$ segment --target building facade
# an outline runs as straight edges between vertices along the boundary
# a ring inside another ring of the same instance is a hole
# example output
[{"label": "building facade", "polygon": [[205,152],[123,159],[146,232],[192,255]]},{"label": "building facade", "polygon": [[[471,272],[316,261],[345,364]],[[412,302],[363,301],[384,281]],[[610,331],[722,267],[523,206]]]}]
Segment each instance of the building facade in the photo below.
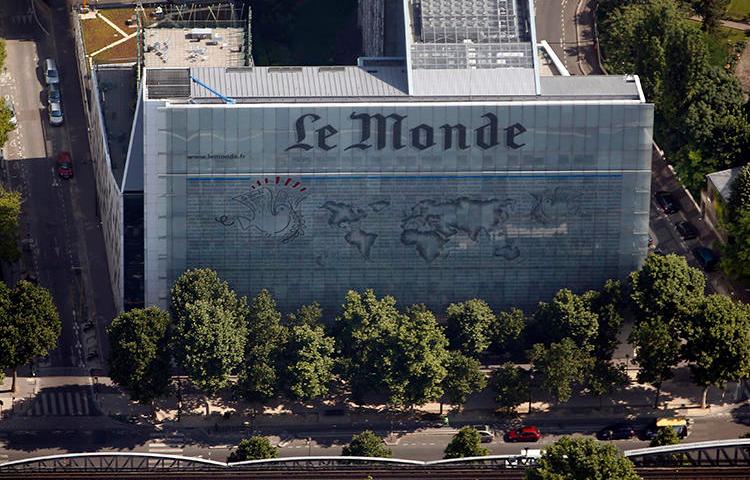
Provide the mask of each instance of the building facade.
[{"label": "building facade", "polygon": [[406,0],[407,57],[401,62],[375,60],[345,67],[286,67],[147,69],[142,96],[142,171],[132,173],[143,177],[144,267],[144,304],[167,305],[170,285],[186,268],[213,267],[241,294],[251,295],[268,288],[286,311],[316,300],[328,309],[341,304],[347,290],[373,288],[379,295],[392,294],[404,305],[420,302],[439,309],[450,303],[480,296],[496,307],[531,307],[565,287],[578,291],[600,287],[608,278],[623,278],[640,265],[647,253],[653,106],[645,102],[637,77],[544,77],[539,71],[531,5],[516,5],[516,43],[485,42],[478,53],[467,50],[466,32],[454,32],[442,41],[429,36],[427,17],[434,23],[445,0],[421,1],[422,25]]}]

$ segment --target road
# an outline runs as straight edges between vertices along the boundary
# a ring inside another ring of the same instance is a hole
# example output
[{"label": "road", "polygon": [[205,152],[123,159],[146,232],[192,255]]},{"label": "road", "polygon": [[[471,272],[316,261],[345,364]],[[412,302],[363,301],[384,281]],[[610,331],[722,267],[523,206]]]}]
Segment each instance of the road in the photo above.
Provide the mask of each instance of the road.
[{"label": "road", "polygon": [[[38,17],[51,35],[47,36],[30,15],[30,1],[0,2],[0,35],[7,39],[7,65],[0,79],[0,92],[13,98],[18,118],[18,126],[5,148],[5,163],[4,180],[12,189],[20,191],[23,197],[21,224],[23,258],[8,280],[23,278],[36,279],[40,285],[50,290],[60,313],[63,327],[58,347],[37,366],[40,374],[82,374],[101,367],[100,358],[104,324],[112,318],[114,310],[111,294],[101,280],[107,276],[103,242],[99,222],[96,217],[94,179],[89,157],[88,139],[75,63],[68,60],[75,57],[64,3],[49,16],[44,15],[43,5],[37,8]],[[47,57],[56,58],[60,72],[65,125],[51,128],[47,120],[46,99],[41,62]],[[74,162],[75,177],[69,181],[58,178],[54,169],[54,158],[58,151],[70,151]],[[98,287],[93,295],[95,283]]]},{"label": "road", "polygon": [[[230,450],[247,432],[216,432],[211,429],[153,430],[116,422],[106,417],[101,417],[95,422],[90,418],[79,418],[77,423],[64,418],[59,422],[60,430],[54,430],[54,424],[43,430],[24,430],[0,431],[0,460],[6,459],[12,460],[34,456],[91,451],[129,451],[191,456],[224,461]],[[259,433],[267,435],[280,447],[280,457],[290,457],[313,455],[340,455],[342,447],[361,429],[354,430],[350,427],[335,429],[323,426],[318,431],[303,427],[271,430],[265,429]],[[497,435],[493,442],[484,444],[492,454],[519,454],[523,448],[544,448],[564,435],[591,435],[608,424],[622,420],[618,418],[589,421],[573,418],[562,418],[537,422],[544,436],[539,443],[507,443],[502,440],[502,425],[495,426]],[[443,451],[456,430],[451,428],[435,428],[420,430],[387,439],[394,457],[418,460],[434,460],[442,458]],[[750,431],[750,427],[737,422],[730,414],[722,416],[696,419],[687,441],[692,442],[738,437]],[[647,441],[635,439],[611,442],[621,451],[649,446]],[[375,428],[376,433],[384,437],[388,435],[386,429]],[[645,425],[646,419],[635,424]]]},{"label": "road", "polygon": [[601,74],[597,57],[593,28],[593,0],[534,0],[536,20],[537,41],[546,40],[571,74],[576,75]]}]

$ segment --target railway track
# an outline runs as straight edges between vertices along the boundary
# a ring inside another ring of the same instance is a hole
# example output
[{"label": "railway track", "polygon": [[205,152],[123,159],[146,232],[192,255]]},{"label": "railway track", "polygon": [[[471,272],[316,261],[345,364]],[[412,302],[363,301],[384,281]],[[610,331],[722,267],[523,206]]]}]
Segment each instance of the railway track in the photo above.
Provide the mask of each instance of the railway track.
[{"label": "railway track", "polygon": [[[325,480],[352,479],[361,480],[369,476],[378,480],[411,480],[415,479],[448,480],[476,479],[519,480],[524,479],[524,470],[491,468],[412,468],[408,467],[388,468],[323,468],[310,469],[274,469],[235,471],[214,470],[158,472],[32,472],[0,473],[0,480],[12,479],[47,480],[111,480],[116,479],[173,480],[177,479],[192,480],[273,480],[293,478],[303,480]],[[678,468],[641,468],[637,470],[644,480],[750,480],[750,467],[680,467]]]}]

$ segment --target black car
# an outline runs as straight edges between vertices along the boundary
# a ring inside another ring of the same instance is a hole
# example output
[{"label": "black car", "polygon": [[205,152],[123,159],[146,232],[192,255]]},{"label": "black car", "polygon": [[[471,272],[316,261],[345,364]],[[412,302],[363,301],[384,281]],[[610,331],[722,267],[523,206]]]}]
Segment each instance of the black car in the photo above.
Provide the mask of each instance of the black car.
[{"label": "black car", "polygon": [[680,221],[675,224],[675,227],[678,232],[683,240],[689,240],[697,238],[699,235],[698,229],[691,223],[687,221]]},{"label": "black car", "polygon": [[679,204],[670,192],[660,191],[655,194],[655,198],[658,205],[661,210],[666,214],[670,215],[676,213],[681,209]]},{"label": "black car", "polygon": [[698,262],[704,270],[709,271],[713,271],[716,267],[719,261],[719,257],[716,252],[706,247],[698,247],[692,250],[692,251]]},{"label": "black car", "polygon": [[597,438],[601,440],[613,440],[630,439],[636,436],[636,432],[632,425],[625,423],[620,423],[616,424],[610,425],[597,432]]}]

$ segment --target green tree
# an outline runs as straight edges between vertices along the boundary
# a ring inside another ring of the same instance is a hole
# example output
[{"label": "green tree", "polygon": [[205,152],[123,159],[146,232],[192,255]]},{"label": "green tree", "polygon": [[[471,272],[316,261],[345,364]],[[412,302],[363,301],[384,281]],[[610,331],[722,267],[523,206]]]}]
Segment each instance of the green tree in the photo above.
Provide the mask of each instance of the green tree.
[{"label": "green tree", "polygon": [[518,343],[522,336],[526,325],[526,317],[523,311],[517,308],[511,308],[509,311],[500,311],[490,326],[490,336],[492,349],[496,352],[503,353],[512,350],[517,350]]},{"label": "green tree", "polygon": [[726,224],[726,230],[729,238],[727,243],[722,248],[722,256],[720,263],[722,270],[731,275],[741,277],[750,277],[750,208],[739,212],[732,221]]},{"label": "green tree", "polygon": [[4,68],[7,55],[6,47],[6,43],[4,39],[0,39],[0,71]]},{"label": "green tree", "polygon": [[452,350],[448,355],[446,366],[447,374],[443,381],[443,387],[447,401],[451,404],[460,406],[466,402],[468,396],[485,388],[487,383],[485,374],[480,370],[481,364],[477,360]]},{"label": "green tree", "polygon": [[484,300],[473,299],[463,302],[449,305],[446,311],[447,323],[447,334],[452,349],[460,350],[464,354],[475,357],[486,350],[490,343],[490,326],[495,322],[495,316],[488,304]]},{"label": "green tree", "polygon": [[604,479],[631,480],[639,480],[640,476],[636,472],[634,465],[611,444],[600,442],[590,438],[577,438],[563,437],[545,450],[536,467],[526,471],[526,480],[600,480]]},{"label": "green tree", "polygon": [[535,377],[541,379],[541,386],[546,392],[554,397],[560,402],[565,402],[569,400],[572,394],[574,385],[583,383],[592,365],[592,359],[587,350],[583,349],[576,345],[574,341],[568,338],[564,338],[559,342],[546,346],[542,344],[535,344],[530,353],[530,359]]},{"label": "green tree", "polygon": [[[247,316],[247,332],[244,355],[243,365],[240,371],[238,388],[244,398],[253,401],[262,401],[272,398],[277,394],[279,383],[278,366],[286,341],[287,331],[281,323],[281,314],[277,309],[275,300],[268,290],[263,290],[255,296],[249,306]],[[305,374],[299,366],[294,366],[295,378],[290,385],[296,381],[303,381]],[[299,329],[297,333],[303,335],[310,333],[314,336],[314,332],[307,332]],[[317,385],[306,393],[312,390],[318,390],[321,385]],[[313,354],[313,351],[306,351],[305,355]],[[315,368],[326,367],[319,364]],[[298,338],[301,343],[305,339]],[[294,389],[300,388],[299,383]],[[297,393],[303,393],[301,388]]]},{"label": "green tree", "polygon": [[487,449],[481,446],[481,438],[478,431],[472,427],[464,427],[455,435],[446,447],[444,451],[444,459],[485,456],[489,453]]},{"label": "green tree", "polygon": [[386,388],[384,381],[386,374],[385,354],[387,333],[394,330],[396,324],[400,321],[401,313],[397,310],[395,299],[389,296],[378,299],[372,290],[367,290],[363,294],[353,291],[348,291],[340,316],[336,318],[334,327],[338,356],[343,359],[341,363],[342,376],[346,379],[355,401],[361,401],[368,392],[381,391]]},{"label": "green tree", "polygon": [[631,305],[638,319],[660,318],[672,323],[677,323],[697,305],[702,301],[705,287],[705,277],[701,271],[688,265],[684,257],[672,254],[667,255],[649,255],[646,259],[642,268],[630,275],[631,298]]},{"label": "green tree", "polygon": [[278,458],[278,448],[272,445],[266,437],[257,435],[246,439],[242,439],[235,450],[230,453],[227,460],[229,462],[240,462],[250,460],[256,460]]},{"label": "green tree", "polygon": [[584,296],[580,296],[567,289],[561,289],[556,294],[550,303],[540,302],[534,317],[539,333],[539,337],[545,339],[545,343],[558,342],[565,338],[570,338],[577,345],[581,347],[589,346],[597,334],[599,328],[598,317],[591,309],[589,303]]},{"label": "green tree", "polygon": [[8,140],[10,132],[15,129],[15,125],[11,121],[12,116],[12,112],[8,106],[6,105],[4,101],[0,101],[0,148],[2,148]]},{"label": "green tree", "polygon": [[610,360],[619,343],[619,335],[622,328],[623,318],[621,313],[625,308],[625,302],[622,282],[615,280],[608,280],[600,291],[594,291],[586,292],[583,296],[589,304],[589,308],[597,315],[598,321],[597,333],[593,342],[593,355],[600,360]]},{"label": "green tree", "polygon": [[13,368],[13,379],[11,390],[15,392],[18,367],[29,363],[36,357],[41,357],[47,355],[49,351],[55,348],[61,331],[61,324],[58,311],[48,290],[21,279],[16,285],[14,289],[10,290],[2,283],[0,289],[0,346],[0,366]]},{"label": "green tree", "polygon": [[649,447],[655,447],[662,446],[675,445],[680,443],[680,439],[678,435],[674,429],[670,427],[662,428],[657,429],[656,435],[650,442]]},{"label": "green tree", "polygon": [[681,359],[680,344],[680,338],[668,324],[659,318],[655,318],[640,322],[633,329],[628,340],[634,347],[636,353],[633,360],[639,367],[637,378],[638,382],[652,384],[656,389],[654,407],[657,408],[661,389],[664,381],[673,377],[673,369]]},{"label": "green tree", "polygon": [[601,398],[627,386],[630,381],[624,365],[620,364],[614,364],[608,360],[595,358],[593,365],[586,382],[589,392],[593,395]]},{"label": "green tree", "polygon": [[[21,195],[17,192],[7,190],[0,186],[0,259],[9,262],[15,261],[19,258],[20,254],[18,247],[19,231],[19,219],[21,211]],[[0,132],[0,148],[2,145],[2,132]],[[2,124],[2,114],[0,111],[0,125]]]},{"label": "green tree", "polygon": [[241,362],[246,340],[246,328],[245,317],[247,309],[244,299],[239,299],[226,282],[220,279],[215,271],[208,269],[195,269],[184,272],[174,284],[171,291],[171,306],[173,318],[172,347],[175,361],[200,389],[211,395],[229,384],[229,377]]},{"label": "green tree", "polygon": [[369,430],[366,430],[359,434],[353,436],[349,444],[342,449],[342,456],[356,456],[367,457],[390,458],[392,454],[391,450],[384,445],[382,439]]},{"label": "green tree", "polygon": [[529,401],[530,397],[528,372],[512,363],[508,362],[503,364],[493,372],[492,383],[494,389],[496,401],[500,410],[510,413],[523,403]]},{"label": "green tree", "polygon": [[333,378],[332,372],[334,364],[333,356],[335,348],[333,338],[326,335],[324,328],[320,325],[312,325],[308,323],[303,323],[289,328],[288,341],[286,345],[285,362],[286,366],[285,373],[286,390],[294,399],[303,400],[310,400],[322,397],[328,393],[330,384]]},{"label": "green tree", "polygon": [[384,353],[380,361],[387,365],[385,372],[384,382],[389,393],[389,401],[396,406],[411,407],[440,398],[443,393],[442,382],[446,375],[445,365],[448,357],[447,347],[448,343],[432,312],[422,305],[416,305],[409,308],[405,315],[399,315],[397,322],[386,331]]},{"label": "green tree", "polygon": [[119,314],[107,328],[110,348],[109,364],[111,377],[114,382],[128,390],[132,400],[147,403],[167,393],[170,381],[170,359],[167,336],[170,320],[168,313],[156,307],[149,307],[144,309],[135,309]]},{"label": "green tree", "polygon": [[714,32],[718,29],[730,3],[730,0],[696,0],[692,3],[696,13],[702,17],[702,29],[708,32]]},{"label": "green tree", "polygon": [[730,191],[729,206],[732,211],[737,212],[744,210],[750,210],[750,164],[747,164],[739,170],[737,177],[733,180]]},{"label": "green tree", "polygon": [[729,381],[747,378],[750,373],[750,309],[747,305],[735,302],[731,298],[721,295],[711,295],[706,298],[701,308],[697,309],[689,319],[689,328],[686,336],[685,353],[695,383],[703,387],[702,407],[705,408],[708,389],[712,385],[722,387]]}]

